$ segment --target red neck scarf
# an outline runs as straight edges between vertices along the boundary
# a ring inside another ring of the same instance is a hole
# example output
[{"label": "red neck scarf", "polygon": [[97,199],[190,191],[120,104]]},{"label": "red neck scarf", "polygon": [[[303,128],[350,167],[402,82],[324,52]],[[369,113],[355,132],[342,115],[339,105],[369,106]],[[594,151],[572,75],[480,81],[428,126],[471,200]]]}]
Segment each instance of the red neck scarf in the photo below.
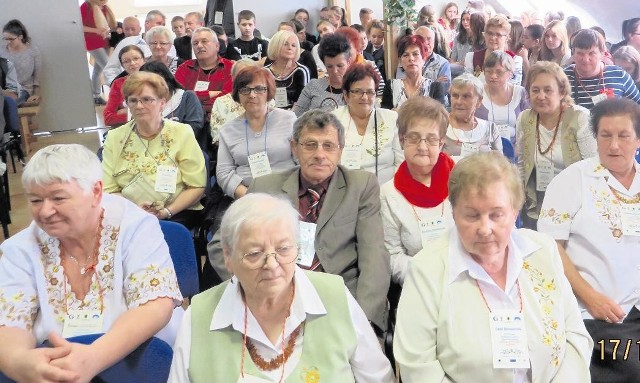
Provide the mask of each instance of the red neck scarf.
[{"label": "red neck scarf", "polygon": [[440,205],[448,196],[448,185],[449,175],[455,163],[446,153],[440,152],[436,163],[431,172],[431,186],[427,186],[417,181],[411,176],[406,161],[401,164],[394,177],[394,185],[399,192],[413,205],[423,208],[430,208]]}]

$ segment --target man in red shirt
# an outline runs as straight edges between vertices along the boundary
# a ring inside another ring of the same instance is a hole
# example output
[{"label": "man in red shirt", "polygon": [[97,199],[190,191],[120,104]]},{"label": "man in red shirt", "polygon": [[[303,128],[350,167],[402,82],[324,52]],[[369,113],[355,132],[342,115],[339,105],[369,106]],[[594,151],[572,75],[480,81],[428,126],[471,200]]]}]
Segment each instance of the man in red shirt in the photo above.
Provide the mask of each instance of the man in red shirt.
[{"label": "man in red shirt", "polygon": [[217,98],[231,92],[233,87],[231,75],[232,61],[223,58],[218,55],[219,45],[216,35],[210,28],[202,27],[195,30],[192,34],[191,40],[192,46],[196,59],[188,60],[183,63],[177,70],[175,76],[176,80],[182,84],[185,89],[191,90],[195,91],[203,107],[206,114],[205,121],[209,121],[211,109],[214,102]]}]

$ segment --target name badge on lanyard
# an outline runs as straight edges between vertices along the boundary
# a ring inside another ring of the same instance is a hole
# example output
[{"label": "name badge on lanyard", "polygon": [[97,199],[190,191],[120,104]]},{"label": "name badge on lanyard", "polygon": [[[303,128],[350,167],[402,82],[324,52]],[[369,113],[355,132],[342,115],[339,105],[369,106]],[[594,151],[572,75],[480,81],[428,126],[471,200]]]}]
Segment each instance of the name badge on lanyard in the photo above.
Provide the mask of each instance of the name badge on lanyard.
[{"label": "name badge on lanyard", "polygon": [[273,173],[272,172],[267,154],[265,151],[259,152],[248,156],[249,166],[253,178],[255,178]]},{"label": "name badge on lanyard", "polygon": [[209,87],[210,82],[208,81],[197,81],[194,88],[194,91],[207,91]]},{"label": "name badge on lanyard", "polygon": [[278,87],[276,88],[275,99],[276,107],[281,108],[286,107],[290,104],[288,102],[287,91],[286,87]]},{"label": "name badge on lanyard", "polygon": [[296,263],[307,268],[312,266],[315,253],[315,248],[316,224],[307,222],[299,221],[299,249],[298,256]]},{"label": "name badge on lanyard", "polygon": [[344,147],[341,157],[341,164],[347,168],[351,170],[356,169],[361,169],[362,165],[362,150],[360,145],[350,145]]},{"label": "name badge on lanyard", "polygon": [[103,332],[103,316],[99,310],[68,310],[64,323],[62,335],[64,338],[68,338],[76,336],[101,333]]},{"label": "name badge on lanyard", "polygon": [[640,203],[630,204],[620,203],[621,209],[621,217],[623,228],[623,234],[631,236],[640,236]]},{"label": "name badge on lanyard", "polygon": [[490,313],[490,326],[492,343],[493,367],[497,369],[509,368],[507,369],[521,368],[526,369],[530,368],[530,363],[527,337],[523,314],[515,310],[492,310]]},{"label": "name badge on lanyard", "polygon": [[238,383],[275,383],[272,381],[246,374],[244,374],[244,376],[241,375],[238,380]]},{"label": "name badge on lanyard", "polygon": [[607,99],[608,98],[607,93],[601,93],[599,94],[591,97],[591,99],[594,105],[595,105]]},{"label": "name badge on lanyard", "polygon": [[177,179],[177,167],[173,166],[165,165],[158,165],[157,168],[156,178],[154,190],[157,192],[168,193],[175,193],[176,189]]},{"label": "name badge on lanyard", "polygon": [[460,156],[464,158],[465,157],[475,153],[479,153],[480,149],[479,145],[463,142],[461,147],[461,151]]},{"label": "name badge on lanyard", "polygon": [[439,217],[435,219],[430,221],[419,221],[419,225],[421,238],[422,247],[425,248],[432,242],[442,235],[446,230],[446,228],[443,217]]},{"label": "name badge on lanyard", "polygon": [[546,191],[549,184],[554,177],[554,167],[552,162],[543,157],[538,157],[536,163],[536,191]]}]

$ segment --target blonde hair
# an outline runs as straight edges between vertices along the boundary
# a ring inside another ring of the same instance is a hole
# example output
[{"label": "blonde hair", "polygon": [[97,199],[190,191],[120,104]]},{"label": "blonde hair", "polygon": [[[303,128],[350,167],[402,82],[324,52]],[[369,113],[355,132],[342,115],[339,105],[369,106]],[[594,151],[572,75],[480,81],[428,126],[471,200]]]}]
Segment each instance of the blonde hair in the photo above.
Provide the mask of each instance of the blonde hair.
[{"label": "blonde hair", "polygon": [[[569,50],[569,41],[566,27],[563,22],[558,20],[554,20],[547,25],[544,30],[541,39],[540,60],[549,61],[554,61],[561,59]],[[546,40],[546,36],[550,31],[554,32],[561,41],[561,57],[558,59],[554,56],[553,52],[547,47]]]},{"label": "blonde hair", "polygon": [[508,20],[507,18],[502,15],[495,15],[487,20],[485,26],[485,30],[486,32],[489,27],[493,27],[498,28],[502,30],[508,35],[510,34],[511,29],[511,25]]},{"label": "blonde hair", "polygon": [[488,186],[498,182],[504,183],[511,197],[511,205],[516,211],[520,210],[524,202],[524,192],[518,171],[515,165],[509,162],[505,156],[496,151],[478,153],[465,157],[458,162],[450,174],[448,186],[449,192],[449,201],[454,208],[460,199],[465,197],[470,191],[477,191],[480,195],[484,195]]},{"label": "blonde hair", "polygon": [[148,86],[153,89],[153,91],[158,98],[167,100],[169,93],[169,89],[164,79],[159,75],[154,73],[141,71],[132,74],[128,76],[123,85],[122,90],[125,99],[141,90],[143,86]]},{"label": "blonde hair", "polygon": [[290,31],[286,30],[280,30],[273,35],[269,43],[267,50],[267,55],[269,59],[273,61],[277,60],[279,54],[281,50],[284,46],[289,38],[294,38],[297,46],[295,60],[296,61],[300,58],[301,50],[298,38],[296,34]]}]

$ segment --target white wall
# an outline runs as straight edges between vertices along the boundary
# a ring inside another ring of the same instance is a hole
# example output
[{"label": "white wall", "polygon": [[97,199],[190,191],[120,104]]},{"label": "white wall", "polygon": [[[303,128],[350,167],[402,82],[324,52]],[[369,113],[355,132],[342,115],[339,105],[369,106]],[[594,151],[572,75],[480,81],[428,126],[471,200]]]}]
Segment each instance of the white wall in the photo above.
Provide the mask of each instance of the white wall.
[{"label": "white wall", "polygon": [[4,25],[9,19],[16,18],[23,22],[32,38],[33,43],[39,47],[43,60],[43,68],[40,78],[42,102],[38,119],[41,129],[49,131],[57,131],[74,129],[96,125],[95,113],[88,70],[79,9],[76,0],[55,1],[55,9],[52,9],[52,0],[0,0],[0,25]]}]

